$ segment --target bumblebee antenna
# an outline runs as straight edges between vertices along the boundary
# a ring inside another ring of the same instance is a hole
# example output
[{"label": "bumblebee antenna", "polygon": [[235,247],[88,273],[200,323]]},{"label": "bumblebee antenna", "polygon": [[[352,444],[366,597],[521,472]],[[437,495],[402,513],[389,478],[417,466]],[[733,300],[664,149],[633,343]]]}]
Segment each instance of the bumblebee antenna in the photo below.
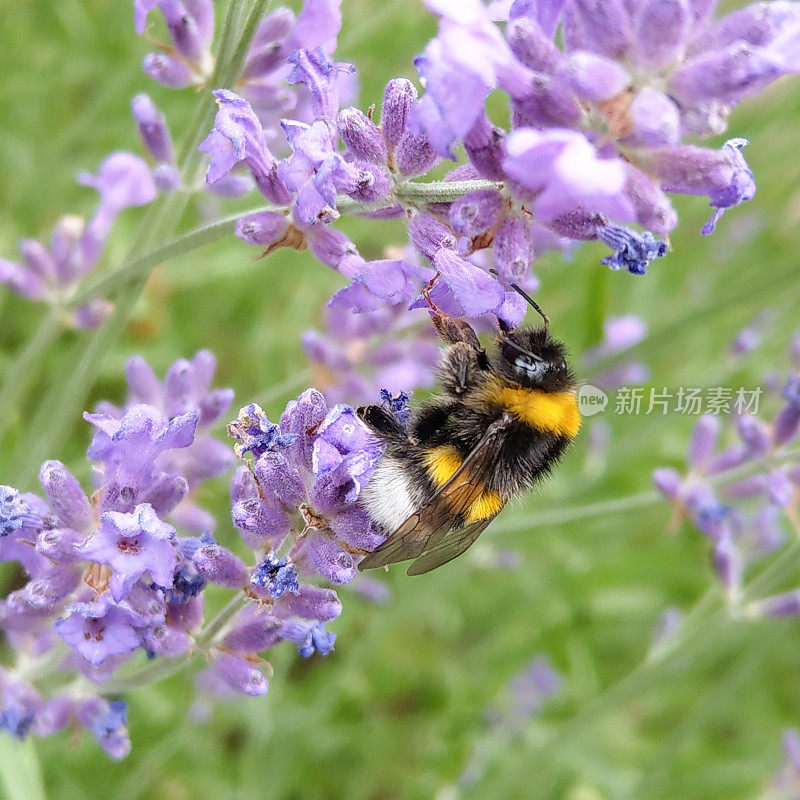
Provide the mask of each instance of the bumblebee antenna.
[{"label": "bumblebee antenna", "polygon": [[535,361],[544,362],[544,359],[540,356],[526,349],[516,342],[507,337],[501,332],[496,335],[501,341],[512,346],[518,351],[528,356]]},{"label": "bumblebee antenna", "polygon": [[[517,284],[512,282],[511,287],[518,293],[543,317],[545,333],[548,333],[549,323],[549,319],[538,304]],[[487,271],[499,277],[499,273],[495,269],[491,268]]]}]

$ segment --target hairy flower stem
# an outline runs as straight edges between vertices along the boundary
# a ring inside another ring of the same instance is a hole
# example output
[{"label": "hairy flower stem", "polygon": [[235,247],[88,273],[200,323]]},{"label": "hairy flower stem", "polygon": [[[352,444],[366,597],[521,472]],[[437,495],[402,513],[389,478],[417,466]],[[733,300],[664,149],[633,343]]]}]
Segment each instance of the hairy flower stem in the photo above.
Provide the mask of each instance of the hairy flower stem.
[{"label": "hairy flower stem", "polygon": [[474,191],[489,189],[501,190],[504,184],[500,181],[476,180],[457,181],[409,182],[396,186],[395,195],[399,202],[418,203],[451,202],[457,200],[467,194]]},{"label": "hairy flower stem", "polygon": [[219,613],[199,631],[195,638],[195,646],[188,658],[162,658],[147,662],[126,673],[122,671],[102,686],[94,688],[94,692],[105,695],[120,693],[132,688],[154,683],[176,674],[195,661],[198,655],[206,655],[218,636],[222,633],[227,625],[246,604],[251,601],[243,591],[239,591],[229,601]]},{"label": "hairy flower stem", "polygon": [[154,267],[169,259],[175,258],[230,235],[233,231],[237,220],[244,214],[253,214],[276,209],[268,206],[261,206],[250,210],[225,217],[180,235],[153,248],[147,253],[125,261],[118,269],[103,275],[77,293],[71,304],[77,307],[96,297],[116,290],[124,284],[149,273]]}]

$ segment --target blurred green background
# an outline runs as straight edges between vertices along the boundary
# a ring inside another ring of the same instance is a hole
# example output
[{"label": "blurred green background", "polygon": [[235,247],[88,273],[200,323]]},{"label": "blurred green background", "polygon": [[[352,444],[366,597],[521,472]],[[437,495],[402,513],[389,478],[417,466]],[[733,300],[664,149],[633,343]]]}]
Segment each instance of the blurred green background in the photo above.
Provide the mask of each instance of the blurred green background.
[{"label": "blurred green background", "polygon": [[[343,588],[344,615],[333,624],[338,648],[327,658],[300,659],[288,643],[270,654],[275,670],[267,697],[216,706],[209,721],[199,725],[187,712],[195,698],[188,674],[130,693],[129,721],[134,752],[121,764],[109,761],[90,737],[72,741],[67,734],[36,742],[47,798],[202,800],[206,798],[564,798],[568,800],[754,798],[780,762],[780,734],[800,721],[800,621],[744,622],[713,614],[689,647],[667,662],[644,667],[654,624],[669,605],[689,611],[705,594],[709,609],[717,603],[707,541],[687,524],[669,536],[667,504],[624,499],[648,491],[654,466],[681,466],[692,418],[674,414],[623,416],[605,412],[612,438],[604,455],[589,448],[592,420],[551,482],[521,505],[507,510],[469,556],[415,580],[396,569],[384,577],[393,598],[378,606]],[[800,323],[800,158],[800,84],[784,79],[734,113],[728,134],[752,140],[745,153],[760,186],[753,202],[729,212],[709,239],[698,233],[709,212],[704,198],[676,198],[681,220],[668,255],[640,279],[598,266],[604,248],[586,245],[569,261],[550,255],[536,268],[543,283],[538,298],[575,355],[597,340],[599,323],[606,315],[637,314],[649,325],[650,336],[632,352],[650,367],[652,387],[759,386],[769,370],[788,370],[787,342]],[[0,254],[14,259],[19,237],[45,237],[62,213],[90,214],[95,195],[73,181],[79,170],[92,170],[111,149],[140,150],[128,108],[131,95],[146,90],[166,113],[177,139],[191,118],[198,96],[157,87],[138,69],[148,43],[134,36],[130,3],[31,0],[4,4],[0,41],[0,208]],[[232,237],[156,269],[123,332],[92,361],[90,385],[71,386],[82,408],[124,397],[123,362],[142,353],[160,375],[177,358],[209,347],[219,359],[217,385],[234,387],[237,404],[259,401],[273,418],[311,379],[299,342],[301,331],[320,324],[321,308],[341,279],[308,255],[279,251],[264,261],[254,259],[253,250]],[[380,101],[384,81],[398,74],[416,77],[410,61],[436,29],[420,2],[346,0],[338,58],[359,65],[362,108]],[[0,449],[0,482],[36,489],[28,454],[63,459],[89,485],[84,453],[91,431],[76,413],[65,437],[49,442],[47,427],[31,426],[42,395],[70,387],[72,361],[90,333],[60,334],[5,427]],[[492,740],[484,717],[487,706],[508,701],[507,684],[538,653],[547,653],[565,677],[564,690],[516,738]],[[0,289],[0,372],[3,376],[45,312]],[[403,238],[397,225],[346,221],[342,225],[369,259]],[[729,355],[730,339],[765,307],[771,310],[762,345],[744,361]],[[130,209],[121,218],[102,264],[116,268],[127,253],[140,212]],[[236,546],[226,509],[226,478],[208,488],[204,501],[218,513],[220,541]],[[35,787],[30,742],[20,749],[3,739],[0,772],[21,764]],[[475,786],[461,786],[458,779],[477,747],[489,753],[486,772]],[[506,547],[521,552],[522,565],[513,571],[492,568],[492,552]],[[778,587],[800,585],[800,562]],[[191,228],[200,218],[191,209],[180,224]],[[16,577],[7,569],[0,574],[6,589]]]}]

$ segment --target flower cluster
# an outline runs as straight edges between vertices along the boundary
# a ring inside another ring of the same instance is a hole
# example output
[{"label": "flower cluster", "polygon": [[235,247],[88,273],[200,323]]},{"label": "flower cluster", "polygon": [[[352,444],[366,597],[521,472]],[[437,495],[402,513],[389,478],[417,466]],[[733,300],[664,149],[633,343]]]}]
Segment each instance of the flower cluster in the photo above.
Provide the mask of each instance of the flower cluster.
[{"label": "flower cluster", "polygon": [[[154,666],[186,663],[194,653],[203,653],[211,664],[199,681],[206,690],[262,695],[268,687],[260,652],[282,640],[294,642],[303,657],[331,652],[336,637],[324,627],[342,611],[335,590],[319,584],[340,585],[355,577],[355,558],[378,545],[383,538],[355,502],[382,449],[348,406],[328,407],[319,391],[309,390],[289,404],[278,425],[272,425],[257,406],[246,406],[230,427],[239,457],[254,459],[239,468],[232,481],[231,520],[252,554],[251,566],[213,538],[214,517],[194,504],[193,493],[202,482],[225,472],[234,462],[229,448],[208,435],[208,428],[226,412],[233,397],[230,390],[210,388],[216,362],[203,350],[192,359],[175,362],[161,383],[142,358],[132,358],[126,366],[131,396],[123,409],[104,402],[85,417],[96,429],[89,449],[98,487],[89,497],[63,463],[47,460],[39,471],[43,497],[0,485],[0,561],[17,561],[28,581],[0,601],[0,626],[17,656],[16,664],[0,669],[0,726],[19,739],[30,733],[45,736],[76,724],[90,730],[110,756],[121,759],[130,750],[124,700],[108,700]],[[225,612],[204,624],[204,589],[211,583],[237,592]],[[127,666],[139,652],[146,662]]]},{"label": "flower cluster", "polygon": [[[379,118],[344,104],[353,94],[355,68],[333,59],[341,23],[340,0],[306,0],[299,15],[279,7],[259,22],[238,73],[227,86],[209,86],[216,71],[214,7],[210,0],[134,0],[136,32],[144,33],[150,14],[158,8],[170,39],[144,60],[145,71],[165,86],[212,88],[219,107],[214,126],[199,148],[210,157],[205,186],[221,196],[240,196],[257,188],[271,209],[241,217],[235,230],[240,238],[269,252],[278,247],[308,250],[351,283],[331,301],[356,312],[423,304],[422,289],[443,311],[456,316],[497,318],[516,326],[526,309],[512,282],[531,290],[538,284],[530,270],[536,255],[588,240],[602,241],[612,251],[600,261],[613,269],[642,275],[651,261],[667,254],[666,236],[678,220],[667,193],[706,195],[714,212],[702,233],[710,233],[725,210],[753,197],[756,185],[741,151],[747,140],[734,137],[717,149],[682,143],[685,139],[722,133],[732,106],[782,75],[800,70],[794,54],[800,38],[799,3],[754,4],[715,21],[712,2],[697,7],[669,0],[592,5],[581,2],[485,4],[480,0],[430,0],[427,5],[439,19],[439,31],[415,61],[425,91],[421,97],[412,81],[398,77],[387,82]],[[133,116],[155,167],[130,199],[119,163],[96,181],[105,202],[83,237],[72,223],[59,225],[51,253],[23,242],[23,263],[0,261],[0,279],[25,296],[56,303],[96,261],[112,212],[105,195],[116,194],[115,209],[153,199],[156,184],[165,193],[179,188],[181,179],[165,118],[146,94],[133,98]],[[408,220],[410,247],[402,256],[366,261],[351,240],[331,225],[343,213]],[[504,93],[510,113],[504,128],[487,116],[486,99],[491,92]],[[437,181],[417,182],[444,158],[453,158],[462,144],[466,159]],[[107,304],[99,299],[78,311],[76,325],[95,325]],[[70,238],[78,255],[64,256],[64,238]]]},{"label": "flower cluster", "polygon": [[[0,281],[16,293],[29,300],[45,302],[57,308],[67,306],[81,278],[94,268],[101,256],[117,215],[126,208],[150,203],[157,194],[156,185],[145,162],[134,154],[119,152],[110,155],[101,164],[96,175],[85,173],[79,176],[79,182],[95,189],[100,197],[93,217],[87,224],[81,216],[63,216],[54,228],[49,249],[37,240],[25,239],[20,242],[21,262],[15,262],[0,258]],[[69,323],[79,328],[93,328],[100,324],[110,311],[110,304],[101,298],[96,298],[74,310]]]},{"label": "flower cluster", "polygon": [[[112,305],[99,296],[75,308],[71,302],[82,278],[97,266],[117,214],[128,207],[145,205],[154,200],[159,190],[167,194],[181,187],[181,176],[166,118],[147,94],[141,93],[132,99],[132,114],[152,168],[140,157],[124,152],[111,153],[101,164],[97,175],[81,174],[80,182],[97,190],[101,199],[89,223],[79,216],[65,216],[55,225],[50,248],[31,238],[20,241],[20,261],[0,260],[0,281],[25,299],[44,302],[63,311],[69,325],[80,328],[96,328],[110,313]],[[317,48],[323,54],[332,53],[341,23],[340,0],[309,0],[297,18],[287,8],[278,8],[260,22],[236,84],[261,115],[268,139],[278,136],[278,117],[290,116],[295,120],[314,120],[312,92],[292,77],[298,70],[289,60],[299,48]],[[134,22],[137,33],[145,33],[149,13],[158,8],[163,16],[171,43],[158,43],[159,52],[146,55],[142,64],[145,72],[163,85],[174,88],[202,87],[214,72],[215,58],[211,50],[215,29],[214,5],[210,0],[134,0]],[[224,197],[237,197],[252,191],[254,183],[249,174],[233,173],[202,188]],[[353,81],[343,81],[344,96],[353,95]]]},{"label": "flower cluster", "polygon": [[[656,469],[653,477],[656,488],[673,504],[676,522],[687,517],[711,542],[716,573],[731,603],[736,606],[741,600],[744,574],[747,565],[784,544],[782,518],[795,525],[797,504],[800,497],[800,453],[792,446],[800,431],[800,373],[791,373],[785,382],[782,393],[782,405],[770,423],[743,412],[735,417],[737,442],[727,447],[716,449],[721,426],[719,417],[709,415],[701,417],[696,424],[688,446],[687,459],[688,473],[683,477],[673,468]],[[749,603],[744,611],[751,616],[771,616],[800,613],[800,590]]]},{"label": "flower cluster", "polygon": [[194,440],[186,447],[166,450],[155,458],[155,467],[165,475],[176,476],[186,482],[185,491],[181,489],[182,498],[170,511],[170,521],[191,531],[201,533],[213,531],[216,524],[215,517],[195,504],[195,491],[202,482],[223,474],[233,465],[234,457],[227,445],[209,435],[209,430],[228,410],[233,399],[233,389],[211,389],[217,359],[208,351],[202,350],[191,359],[179,359],[167,370],[164,380],[160,382],[152,369],[142,357],[136,356],[129,359],[125,368],[129,391],[126,406],[121,409],[108,402],[101,402],[90,419],[96,424],[115,425],[111,421],[121,420],[133,407],[143,404],[155,409],[168,418],[174,418],[191,411],[197,411],[197,422]]},{"label": "flower cluster", "polygon": [[[388,82],[378,120],[354,107],[339,108],[338,77],[352,72],[321,45],[286,51],[290,36],[274,47],[292,67],[287,80],[308,90],[312,119],[281,119],[282,136],[245,91],[216,90],[219,109],[215,126],[201,147],[212,157],[206,181],[211,185],[226,178],[237,163],[246,166],[272,209],[240,219],[238,237],[269,252],[279,246],[308,249],[351,282],[331,302],[361,313],[385,305],[422,306],[421,290],[428,289],[431,301],[452,316],[497,316],[512,326],[519,323],[526,308],[510,284],[537,285],[529,270],[536,254],[582,241],[599,240],[612,250],[601,261],[612,269],[643,275],[649,262],[666,254],[665,237],[678,221],[667,193],[707,195],[714,214],[702,231],[709,234],[726,209],[752,198],[756,187],[741,151],[747,140],[734,137],[718,149],[682,144],[684,138],[722,133],[731,106],[781,75],[798,69],[791,47],[800,37],[800,16],[797,3],[756,4],[714,22],[709,3],[700,10],[668,0],[594,6],[578,2],[540,4],[519,0],[502,9],[495,3],[432,1],[426,5],[439,16],[439,32],[415,61],[426,93],[420,98],[413,83],[401,77]],[[407,218],[412,256],[366,261],[351,241],[330,226],[342,213]],[[507,94],[511,129],[498,128],[486,115],[486,98],[495,89]],[[415,183],[443,158],[454,158],[457,144],[463,144],[467,162],[454,167],[441,182]],[[281,161],[267,145],[284,139],[292,153]],[[555,44],[559,28],[563,50]]]}]

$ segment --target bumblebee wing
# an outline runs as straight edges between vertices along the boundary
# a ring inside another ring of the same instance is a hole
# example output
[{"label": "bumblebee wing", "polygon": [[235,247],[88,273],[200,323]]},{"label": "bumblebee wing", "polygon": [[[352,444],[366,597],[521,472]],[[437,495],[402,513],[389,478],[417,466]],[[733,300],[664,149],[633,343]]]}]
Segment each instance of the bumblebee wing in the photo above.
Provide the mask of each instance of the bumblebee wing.
[{"label": "bumblebee wing", "polygon": [[361,571],[417,557],[426,551],[435,547],[443,540],[459,516],[466,513],[486,489],[486,479],[493,467],[504,440],[504,434],[513,419],[509,415],[505,415],[491,425],[454,474],[434,493],[429,502],[418,511],[408,517],[382,545],[363,559],[358,566]]},{"label": "bumblebee wing", "polygon": [[463,553],[476,541],[479,536],[497,515],[495,514],[490,517],[476,521],[462,528],[454,529],[447,534],[438,544],[426,551],[413,562],[407,570],[407,574],[411,576],[424,574],[452,560]]}]

